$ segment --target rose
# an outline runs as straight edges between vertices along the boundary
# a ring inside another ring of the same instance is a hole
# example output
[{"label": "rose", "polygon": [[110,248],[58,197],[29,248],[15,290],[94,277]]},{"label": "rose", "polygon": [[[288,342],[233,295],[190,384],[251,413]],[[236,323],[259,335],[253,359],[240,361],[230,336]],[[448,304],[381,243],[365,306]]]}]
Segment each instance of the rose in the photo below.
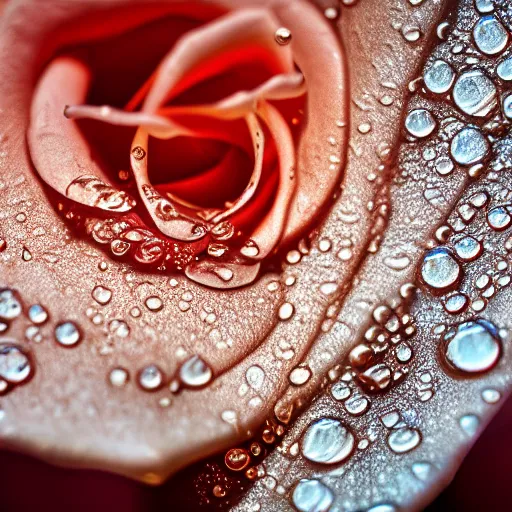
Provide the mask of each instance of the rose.
[{"label": "rose", "polygon": [[[87,30],[63,34],[58,53],[50,56],[34,93],[28,139],[33,164],[42,179],[55,191],[72,202],[63,208],[100,243],[109,243],[114,255],[132,254],[137,261],[173,271],[183,268],[190,279],[213,287],[230,288],[246,285],[256,279],[261,262],[302,234],[321,215],[341,176],[345,131],[335,126],[345,119],[345,73],[338,53],[321,51],[334,37],[308,2],[219,0],[210,4],[171,2],[167,13],[169,36],[156,38],[155,46],[146,46],[140,31],[133,27],[124,47],[102,53],[109,45],[94,40],[130,27],[113,26],[97,35]],[[119,177],[126,178],[128,162],[136,185],[120,182]],[[320,153],[328,138],[333,147],[329,156]],[[149,9],[141,15],[149,23],[154,15]],[[128,26],[143,21],[122,20]]]}]

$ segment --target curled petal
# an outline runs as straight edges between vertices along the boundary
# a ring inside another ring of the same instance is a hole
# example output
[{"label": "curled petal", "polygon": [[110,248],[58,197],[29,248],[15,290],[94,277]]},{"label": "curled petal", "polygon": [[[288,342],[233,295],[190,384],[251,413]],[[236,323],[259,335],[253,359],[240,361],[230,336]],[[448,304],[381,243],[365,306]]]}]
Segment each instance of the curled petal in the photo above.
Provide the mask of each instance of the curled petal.
[{"label": "curled petal", "polygon": [[86,95],[90,78],[86,67],[76,59],[61,57],[51,63],[37,86],[32,105],[30,126],[28,132],[28,141],[33,162],[43,180],[61,194],[79,203],[109,211],[120,212],[127,212],[135,206],[136,202],[129,194],[114,187],[90,153],[90,149],[76,124],[66,119],[62,114],[62,104],[82,102]]},{"label": "curled petal", "polygon": [[150,184],[148,174],[148,135],[146,131],[139,127],[134,138],[131,151],[131,165],[140,194],[158,229],[167,236],[176,240],[191,242],[197,241],[205,237],[207,233],[207,229],[205,225],[197,220],[187,216],[179,210],[179,205],[174,204],[168,199],[159,194]]},{"label": "curled petal", "polygon": [[277,45],[274,36],[279,24],[266,9],[244,9],[221,18],[204,27],[187,33],[164,58],[154,77],[154,81],[144,102],[143,111],[154,112],[178,94],[211,76],[221,73],[235,62],[243,59],[248,48],[257,48],[266,50],[270,56],[274,58],[276,67],[281,72],[290,73],[294,68],[293,59],[290,48]]}]

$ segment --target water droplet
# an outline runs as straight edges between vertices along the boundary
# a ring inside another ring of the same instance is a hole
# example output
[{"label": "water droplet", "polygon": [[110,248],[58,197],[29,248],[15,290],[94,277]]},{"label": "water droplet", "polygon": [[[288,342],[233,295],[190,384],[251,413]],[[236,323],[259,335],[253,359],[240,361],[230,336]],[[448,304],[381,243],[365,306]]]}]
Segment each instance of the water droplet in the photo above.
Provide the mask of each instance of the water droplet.
[{"label": "water droplet", "polygon": [[279,45],[286,45],[290,43],[292,39],[292,35],[291,31],[287,28],[283,27],[281,27],[276,30],[275,35],[275,39]]},{"label": "water droplet", "polygon": [[333,464],[341,462],[347,459],[351,454],[354,448],[355,442],[353,434],[338,420],[331,418],[323,418],[311,424],[306,431],[301,442],[301,450],[304,457],[313,462],[321,464]]},{"label": "water droplet", "polygon": [[0,319],[4,321],[12,321],[20,315],[22,311],[22,307],[21,302],[17,296],[17,292],[7,288],[3,288],[5,289],[0,289]]},{"label": "water droplet", "polygon": [[454,248],[457,255],[462,261],[473,261],[481,255],[483,249],[481,243],[476,239],[471,236],[466,236],[454,244]]},{"label": "water droplet", "polygon": [[245,244],[240,250],[241,254],[249,258],[254,258],[258,256],[260,252],[259,248],[255,242],[251,240],[248,240]]},{"label": "water droplet", "polygon": [[330,489],[318,480],[301,479],[293,491],[292,500],[295,507],[301,512],[328,512],[334,500],[334,496]]},{"label": "water droplet", "polygon": [[45,323],[48,319],[48,312],[42,305],[36,304],[29,307],[28,316],[31,322],[38,325]]},{"label": "water droplet", "polygon": [[491,228],[497,231],[501,231],[508,228],[512,223],[512,217],[508,210],[505,206],[498,206],[490,210],[487,215],[487,220]]},{"label": "water droplet", "polygon": [[358,394],[354,394],[345,401],[344,406],[348,413],[354,416],[361,416],[367,411],[370,406],[370,401],[364,396]]},{"label": "water droplet", "polygon": [[491,12],[493,12],[494,9],[493,0],[475,0],[475,6],[478,12],[484,14]]},{"label": "water droplet", "polygon": [[423,261],[421,269],[421,275],[424,282],[432,288],[442,290],[454,285],[459,280],[462,270],[459,264],[448,249],[440,247],[432,250],[427,253]]},{"label": "water droplet", "polygon": [[156,365],[152,364],[143,368],[140,372],[138,376],[138,381],[140,385],[144,390],[149,391],[154,391],[158,389],[162,386],[164,378],[163,372]]},{"label": "water droplet", "polygon": [[326,283],[322,283],[320,286],[320,291],[323,295],[328,296],[333,294],[336,292],[338,288],[338,284],[335,282],[328,282]]},{"label": "water droplet", "polygon": [[400,271],[408,268],[411,263],[411,259],[405,254],[399,254],[395,256],[389,256],[384,259],[384,264],[389,268],[393,270]]},{"label": "water droplet", "polygon": [[289,380],[293,385],[300,386],[304,385],[311,377],[311,370],[307,367],[298,367],[293,369],[289,376]]},{"label": "water droplet", "polygon": [[503,80],[507,81],[511,81],[512,79],[512,57],[510,57],[504,60],[497,66],[496,71],[499,77]]},{"label": "water droplet", "polygon": [[241,471],[245,469],[249,465],[250,461],[250,457],[248,452],[244,449],[240,448],[233,448],[228,451],[225,456],[225,463],[228,468],[233,471]]},{"label": "water droplet", "polygon": [[512,94],[508,94],[503,100],[503,112],[505,116],[509,119],[512,119]]},{"label": "water droplet", "polygon": [[25,247],[23,247],[22,254],[22,259],[27,262],[32,260],[32,256],[33,257],[30,251]]},{"label": "water droplet", "polygon": [[151,311],[156,312],[160,311],[163,307],[163,303],[161,299],[159,297],[155,296],[151,296],[146,299],[145,304],[147,308]]},{"label": "water droplet", "polygon": [[124,386],[128,382],[129,378],[129,374],[127,370],[123,368],[118,367],[111,370],[109,376],[109,381],[112,386],[120,388]]},{"label": "water droplet", "polygon": [[472,414],[468,414],[461,417],[459,421],[460,426],[465,433],[471,437],[475,435],[479,427],[480,421],[476,415]]},{"label": "water droplet", "polygon": [[101,286],[97,286],[93,289],[92,293],[92,297],[97,303],[101,305],[105,305],[109,303],[111,299],[112,295],[112,291],[109,289],[105,287]]},{"label": "water droplet", "polygon": [[367,389],[367,390],[372,392],[385,390],[389,386],[391,382],[391,370],[387,365],[383,364],[378,364],[373,366],[368,369],[363,373],[358,376],[359,379]]},{"label": "water droplet", "polygon": [[467,307],[468,303],[468,297],[462,293],[456,292],[447,297],[444,302],[444,306],[447,312],[452,314],[456,314],[461,312]]},{"label": "water droplet", "polygon": [[432,92],[438,94],[442,94],[449,91],[455,79],[455,73],[450,65],[446,62],[442,60],[437,60],[425,70],[423,78],[426,87]]},{"label": "water droplet", "polygon": [[479,129],[471,127],[465,127],[456,134],[452,140],[450,148],[451,155],[456,162],[462,165],[471,165],[480,162],[486,155],[489,149],[489,144],[487,140],[482,134]]},{"label": "water droplet", "polygon": [[501,353],[501,347],[496,328],[489,322],[482,320],[477,320],[460,324],[457,328],[456,332],[451,337],[447,334],[447,343],[445,347],[445,357],[452,367],[464,373],[475,373],[488,372],[497,362]]},{"label": "water droplet", "polygon": [[285,302],[280,306],[279,311],[279,318],[284,321],[289,319],[293,316],[294,312],[294,307],[291,303],[287,302]]},{"label": "water droplet", "polygon": [[395,506],[390,504],[379,504],[373,506],[366,511],[367,512],[397,512],[397,510]]},{"label": "water droplet", "polygon": [[432,476],[433,468],[432,464],[428,462],[416,462],[412,464],[411,469],[416,478],[421,481],[425,482],[429,480]]},{"label": "water droplet", "polygon": [[199,388],[204,386],[210,382],[213,376],[211,368],[198,356],[194,355],[182,364],[179,371],[179,377],[184,386],[191,388]]},{"label": "water droplet", "polygon": [[436,170],[439,174],[444,176],[449,174],[453,171],[454,167],[453,161],[448,157],[446,156],[441,156],[436,160],[435,165]]},{"label": "water droplet", "polygon": [[405,40],[409,42],[415,42],[419,40],[421,36],[422,35],[419,27],[406,25],[402,29],[402,34]]},{"label": "water droplet", "polygon": [[485,75],[479,70],[473,70],[462,74],[455,83],[453,91],[453,97],[454,101],[460,110],[467,114],[479,117],[485,117],[496,107],[497,103],[496,97],[497,93],[494,83]]},{"label": "water droplet", "polygon": [[431,134],[435,128],[436,123],[431,113],[425,109],[415,109],[408,113],[405,122],[405,126],[408,132],[414,137],[423,138]]},{"label": "water droplet", "polygon": [[13,343],[0,343],[0,377],[9,383],[14,384],[19,384],[25,381],[30,375],[32,371],[32,368],[30,360],[27,354],[19,347]]},{"label": "water droplet", "polygon": [[109,332],[116,336],[120,338],[127,338],[130,333],[130,329],[128,325],[125,321],[118,319],[114,319],[108,323]]},{"label": "water droplet", "polygon": [[57,325],[55,329],[55,337],[57,342],[62,345],[67,347],[69,346],[73,346],[79,343],[81,339],[81,333],[76,324],[70,321],[66,321]]},{"label": "water droplet", "polygon": [[392,430],[387,439],[387,444],[394,453],[400,454],[409,452],[416,448],[421,442],[421,433],[416,429],[408,427],[400,427]]},{"label": "water droplet", "polygon": [[488,55],[495,55],[501,52],[506,47],[508,39],[508,32],[499,20],[491,14],[480,18],[475,25],[473,32],[475,43],[479,50]]},{"label": "water droplet", "polygon": [[351,394],[351,390],[347,383],[343,382],[344,381],[339,381],[331,386],[331,393],[334,399],[340,401],[346,400]]},{"label": "water droplet", "polygon": [[398,345],[395,350],[396,357],[399,362],[403,363],[407,363],[411,359],[412,355],[412,350],[410,346],[405,342],[403,342]]},{"label": "water droplet", "polygon": [[335,20],[337,19],[339,15],[339,11],[337,8],[333,7],[329,7],[324,10],[324,15],[327,19],[331,20]]},{"label": "water droplet", "polygon": [[252,389],[259,391],[261,388],[265,379],[265,374],[264,370],[260,367],[255,365],[247,369],[246,374],[246,378],[247,382]]},{"label": "water droplet", "polygon": [[482,391],[482,398],[486,403],[491,404],[496,404],[501,398],[501,394],[498,390],[491,388],[487,388]]}]

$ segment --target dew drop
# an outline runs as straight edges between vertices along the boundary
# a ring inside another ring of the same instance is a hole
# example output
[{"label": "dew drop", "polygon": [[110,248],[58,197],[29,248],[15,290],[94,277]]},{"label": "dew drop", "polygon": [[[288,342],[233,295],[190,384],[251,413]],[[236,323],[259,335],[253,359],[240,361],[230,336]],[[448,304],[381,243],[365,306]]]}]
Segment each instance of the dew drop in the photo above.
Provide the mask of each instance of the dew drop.
[{"label": "dew drop", "polygon": [[507,44],[508,38],[508,32],[499,20],[492,15],[487,15],[479,19],[475,25],[473,32],[475,43],[479,50],[488,55],[495,55],[503,51]]},{"label": "dew drop", "polygon": [[30,360],[26,353],[19,347],[13,343],[0,343],[0,377],[4,380],[12,384],[19,384],[28,379],[32,371],[32,368]]},{"label": "dew drop", "polygon": [[124,386],[128,382],[129,378],[129,374],[127,370],[123,368],[118,367],[111,370],[109,374],[109,381],[112,386],[120,388]]},{"label": "dew drop", "polygon": [[350,397],[344,402],[344,406],[347,412],[353,416],[361,416],[367,411],[370,406],[370,401],[364,396],[357,394],[355,394]]},{"label": "dew drop", "polygon": [[250,456],[248,452],[244,449],[240,448],[233,448],[228,451],[225,456],[224,460],[226,465],[230,470],[235,471],[241,471],[245,469],[249,465],[250,461]]},{"label": "dew drop", "polygon": [[475,6],[478,12],[484,14],[491,12],[493,12],[494,8],[493,0],[475,0]]},{"label": "dew drop", "polygon": [[93,289],[92,294],[92,296],[95,301],[99,304],[101,305],[105,305],[109,303],[111,299],[112,295],[112,291],[109,289],[105,287],[101,286],[97,286]]},{"label": "dew drop", "polygon": [[508,94],[503,100],[503,112],[505,116],[509,119],[512,119],[512,94]]},{"label": "dew drop", "polygon": [[139,373],[138,377],[138,381],[140,385],[144,390],[149,391],[154,391],[158,389],[162,386],[164,378],[163,372],[156,365],[152,364],[143,368]]},{"label": "dew drop", "polygon": [[482,391],[482,398],[486,403],[491,404],[496,404],[501,398],[501,394],[498,390],[491,388],[487,388]]},{"label": "dew drop", "polygon": [[471,437],[475,435],[479,427],[480,421],[476,415],[472,414],[468,414],[463,416],[459,420],[459,424],[461,428],[467,435]]},{"label": "dew drop", "polygon": [[81,338],[81,333],[76,324],[70,321],[66,321],[61,323],[56,326],[55,331],[55,337],[57,342],[62,345],[67,347],[76,345],[80,342]]},{"label": "dew drop", "polygon": [[416,429],[408,427],[402,427],[392,430],[387,439],[387,444],[394,453],[400,454],[409,452],[416,448],[421,442],[421,433]]},{"label": "dew drop", "polygon": [[456,292],[447,297],[444,302],[444,306],[447,312],[451,314],[457,314],[463,311],[467,307],[468,303],[468,297],[462,293]]},{"label": "dew drop", "polygon": [[490,210],[487,215],[487,220],[490,227],[496,231],[501,231],[508,228],[512,223],[512,217],[508,210],[505,206],[498,206]]},{"label": "dew drop", "polygon": [[402,34],[405,40],[409,42],[415,42],[419,40],[421,36],[421,32],[418,26],[404,26],[402,29]]},{"label": "dew drop", "polygon": [[346,400],[351,394],[351,390],[347,383],[343,382],[344,381],[339,381],[331,386],[331,393],[334,399],[340,401]]},{"label": "dew drop", "polygon": [[471,236],[466,236],[454,244],[454,248],[458,258],[465,262],[469,261],[473,261],[481,255],[483,249],[481,244],[478,240]]},{"label": "dew drop", "polygon": [[291,303],[287,302],[285,302],[280,306],[279,311],[279,318],[284,321],[288,320],[293,316],[294,312],[294,307]]},{"label": "dew drop", "polygon": [[157,312],[160,311],[163,307],[163,303],[161,299],[159,297],[155,296],[151,296],[146,299],[145,304],[149,311]]},{"label": "dew drop", "polygon": [[247,382],[252,389],[259,391],[261,388],[265,379],[265,372],[260,366],[254,365],[247,369],[246,374],[246,378]]},{"label": "dew drop", "polygon": [[463,323],[458,326],[454,336],[448,337],[448,341],[445,347],[445,357],[452,367],[464,373],[480,373],[489,371],[497,362],[501,353],[501,347],[497,331],[494,325],[489,322],[479,319],[479,320]]},{"label": "dew drop", "polygon": [[432,464],[428,462],[416,462],[412,464],[411,469],[416,478],[421,481],[424,482],[428,481],[432,476],[433,468]]},{"label": "dew drop", "polygon": [[496,70],[497,74],[502,80],[507,81],[511,81],[512,79],[512,57],[509,57],[501,62],[497,67]]},{"label": "dew drop", "polygon": [[311,424],[306,431],[301,442],[301,450],[304,457],[313,462],[321,464],[333,464],[341,462],[347,459],[351,454],[354,448],[355,442],[353,434],[338,420],[331,418],[323,418]]},{"label": "dew drop", "polygon": [[466,114],[481,117],[485,117],[496,107],[497,103],[496,97],[497,93],[494,83],[485,75],[479,70],[473,70],[462,74],[455,83],[453,91],[453,99],[459,109]]},{"label": "dew drop", "polygon": [[301,386],[308,382],[311,377],[311,370],[307,367],[297,367],[292,370],[289,376],[289,379],[292,384],[296,386]]},{"label": "dew drop", "polygon": [[385,390],[389,386],[391,382],[391,371],[389,367],[385,364],[378,364],[373,366],[368,369],[363,373],[359,375],[359,379],[368,390],[372,392]]},{"label": "dew drop", "polygon": [[7,288],[3,288],[5,289],[0,289],[0,319],[4,321],[12,321],[20,315],[22,311],[22,306],[20,301],[17,296],[16,292]]},{"label": "dew drop", "polygon": [[213,374],[212,370],[198,355],[194,355],[182,364],[179,371],[179,377],[184,386],[191,388],[199,388],[204,386],[211,381]]},{"label": "dew drop", "polygon": [[432,250],[427,253],[423,261],[421,269],[421,275],[424,282],[432,288],[440,290],[445,289],[455,284],[458,280],[462,272],[462,269],[449,250],[441,247]]},{"label": "dew drop", "polygon": [[431,134],[435,128],[436,123],[431,113],[425,109],[415,109],[408,113],[405,122],[405,126],[408,132],[414,137],[423,138]]},{"label": "dew drop", "polygon": [[334,500],[334,496],[330,489],[317,479],[301,479],[293,491],[292,500],[295,507],[301,512],[328,512]]},{"label": "dew drop", "polygon": [[275,38],[276,42],[280,45],[287,45],[291,42],[292,38],[292,34],[290,30],[289,29],[284,27],[281,27],[276,30],[275,34]]},{"label": "dew drop", "polygon": [[446,62],[442,60],[437,60],[425,70],[423,78],[426,87],[432,92],[436,94],[442,94],[448,92],[452,86],[455,78],[455,73],[450,65]]},{"label": "dew drop", "polygon": [[471,127],[465,127],[456,134],[452,140],[450,148],[451,155],[456,162],[462,165],[471,165],[480,162],[486,155],[489,149],[489,145],[488,142],[479,129]]},{"label": "dew drop", "polygon": [[450,174],[453,171],[454,167],[453,161],[448,157],[446,156],[442,156],[437,159],[435,163],[435,167],[437,172],[442,176]]},{"label": "dew drop", "polygon": [[48,319],[48,312],[42,305],[36,304],[29,307],[28,316],[31,322],[38,325],[45,323]]}]

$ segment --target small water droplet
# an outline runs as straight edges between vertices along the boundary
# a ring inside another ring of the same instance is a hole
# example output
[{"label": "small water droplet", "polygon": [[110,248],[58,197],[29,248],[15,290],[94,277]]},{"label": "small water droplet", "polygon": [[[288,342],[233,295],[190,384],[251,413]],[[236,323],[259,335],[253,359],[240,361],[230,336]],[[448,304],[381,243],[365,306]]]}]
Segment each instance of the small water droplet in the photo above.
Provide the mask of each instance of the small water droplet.
[{"label": "small water droplet", "polygon": [[473,30],[473,35],[476,45],[480,51],[488,55],[495,55],[502,52],[506,46],[508,41],[508,32],[499,20],[494,15],[488,15],[482,17],[477,21]]},{"label": "small water droplet", "polygon": [[309,367],[297,367],[292,370],[289,376],[289,379],[292,384],[296,386],[301,386],[308,382],[311,377],[311,371]]},{"label": "small water droplet", "polygon": [[459,109],[466,114],[481,117],[487,116],[497,105],[497,91],[493,82],[479,70],[473,70],[462,74],[455,83],[453,91],[453,99]]},{"label": "small water droplet", "polygon": [[92,293],[92,297],[97,303],[101,305],[105,305],[109,303],[111,299],[112,295],[112,291],[109,289],[105,287],[101,286],[97,286],[93,289]]},{"label": "small water droplet", "polygon": [[109,374],[109,381],[112,386],[120,388],[124,386],[128,382],[129,378],[129,374],[127,370],[123,368],[119,367],[111,370]]},{"label": "small water droplet", "polygon": [[427,481],[432,477],[433,468],[432,464],[428,462],[416,462],[412,464],[411,470],[417,479],[423,482]]},{"label": "small water droplet", "polygon": [[511,81],[512,79],[512,57],[509,57],[501,62],[497,67],[496,70],[497,73],[500,78],[505,81]]},{"label": "small water droplet", "polygon": [[151,296],[146,299],[145,304],[148,309],[149,310],[155,312],[161,311],[163,307],[163,303],[162,301],[159,297],[155,296]]},{"label": "small water droplet", "polygon": [[423,138],[431,134],[435,130],[436,123],[431,113],[425,109],[415,109],[408,113],[405,122],[405,126],[408,132],[414,137]]},{"label": "small water droplet", "polygon": [[265,379],[265,372],[260,366],[254,365],[247,369],[246,374],[246,378],[247,382],[252,389],[259,391],[261,388]]},{"label": "small water droplet", "polygon": [[400,454],[409,452],[416,448],[421,442],[421,433],[416,429],[408,427],[400,427],[392,430],[387,439],[387,444],[394,453]]},{"label": "small water droplet", "polygon": [[32,372],[32,368],[30,360],[27,354],[19,347],[13,343],[0,343],[0,377],[9,383],[14,384],[19,384],[27,380]]},{"label": "small water droplet", "polygon": [[66,321],[57,325],[55,329],[55,337],[57,342],[62,345],[67,347],[77,345],[81,340],[81,334],[79,329],[76,324],[70,321]]},{"label": "small water droplet", "polygon": [[480,422],[478,416],[472,414],[468,414],[463,416],[459,419],[459,424],[462,430],[469,436],[473,437],[478,430]]},{"label": "small water droplet", "polygon": [[456,134],[452,140],[450,148],[451,155],[456,162],[462,165],[471,165],[480,162],[486,155],[489,149],[489,144],[486,138],[484,137],[479,129],[472,127],[465,127]]},{"label": "small water droplet", "polygon": [[426,87],[432,92],[436,94],[442,94],[448,92],[452,86],[455,78],[455,73],[450,65],[446,62],[442,60],[437,60],[425,70],[423,78]]},{"label": "small water droplet", "polygon": [[420,28],[417,26],[413,25],[411,26],[407,25],[402,28],[402,34],[405,40],[409,42],[415,42],[419,40],[422,34]]},{"label": "small water droplet", "polygon": [[350,431],[341,421],[331,418],[322,418],[311,424],[307,429],[301,441],[301,451],[304,457],[313,462],[321,464],[332,464],[339,463],[347,459],[352,453],[354,448],[355,442],[354,436]]},{"label": "small water droplet", "polygon": [[424,282],[432,288],[440,290],[445,289],[457,283],[462,273],[462,269],[449,250],[441,247],[432,250],[427,253],[423,261],[421,269],[421,275]]},{"label": "small water droplet", "polygon": [[466,236],[455,243],[454,246],[455,251],[459,259],[466,262],[476,260],[481,254],[483,249],[482,245],[478,240],[471,236]]},{"label": "small water droplet", "polygon": [[370,406],[370,402],[367,397],[359,394],[354,394],[347,399],[344,403],[344,406],[347,412],[353,416],[361,416],[367,411]]},{"label": "small water droplet", "polygon": [[17,297],[17,293],[13,290],[6,288],[0,290],[0,319],[4,321],[12,321],[20,315],[22,311],[22,307],[20,299]]},{"label": "small water droplet", "polygon": [[294,507],[301,512],[327,512],[330,508],[334,500],[334,496],[330,489],[318,480],[312,479],[301,479],[293,491],[292,499]]},{"label": "small water droplet", "polygon": [[493,0],[475,0],[475,6],[478,12],[484,14],[491,12],[493,12],[494,8]]},{"label": "small water droplet", "polygon": [[290,43],[292,39],[292,35],[291,31],[287,28],[283,27],[281,27],[276,30],[275,35],[275,39],[279,45],[286,45]]},{"label": "small water droplet", "polygon": [[460,324],[453,335],[448,334],[445,349],[445,357],[452,367],[464,373],[479,373],[489,371],[497,362],[501,354],[501,347],[496,328],[489,322],[482,320],[477,320]]},{"label": "small water droplet", "polygon": [[482,398],[486,403],[491,404],[496,404],[501,398],[501,394],[498,390],[491,388],[487,388],[482,391]]},{"label": "small water droplet", "polygon": [[179,371],[179,378],[183,385],[190,388],[199,388],[204,386],[210,382],[213,376],[213,373],[210,367],[198,356],[194,355],[182,364]]},{"label": "small water droplet", "polygon": [[287,302],[285,302],[280,306],[279,311],[279,318],[284,321],[288,320],[293,316],[294,312],[294,307],[291,303]]},{"label": "small water droplet", "polygon": [[140,372],[138,376],[138,381],[140,385],[144,390],[149,391],[154,391],[158,389],[162,386],[164,378],[163,373],[158,366],[152,364],[143,368]]},{"label": "small water droplet", "polygon": [[507,229],[512,223],[512,217],[509,211],[508,205],[506,206],[498,206],[490,210],[487,215],[487,220],[490,227],[496,231],[501,231]]}]

